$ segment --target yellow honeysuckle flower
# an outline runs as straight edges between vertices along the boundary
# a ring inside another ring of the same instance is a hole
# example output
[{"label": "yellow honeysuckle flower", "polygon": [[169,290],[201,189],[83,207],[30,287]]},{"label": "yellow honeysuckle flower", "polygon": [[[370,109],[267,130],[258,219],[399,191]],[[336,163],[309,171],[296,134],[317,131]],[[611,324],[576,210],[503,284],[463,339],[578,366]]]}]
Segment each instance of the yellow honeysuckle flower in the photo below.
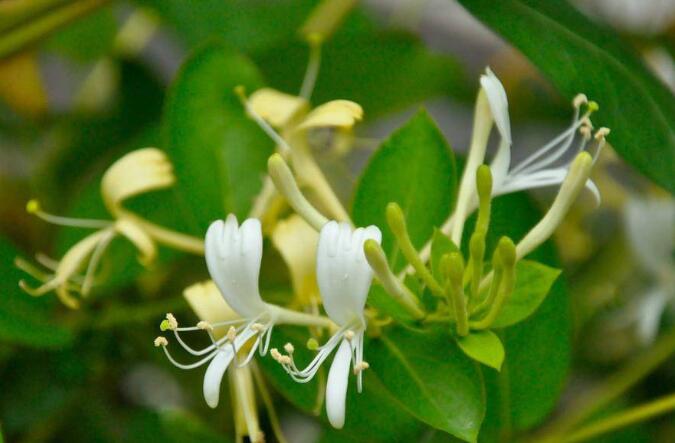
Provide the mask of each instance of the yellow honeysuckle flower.
[{"label": "yellow honeysuckle flower", "polygon": [[254,92],[248,99],[248,105],[252,111],[266,121],[275,128],[282,128],[295,126],[309,111],[310,107],[309,103],[306,99],[288,94],[269,88],[263,88]]},{"label": "yellow honeysuckle flower", "polygon": [[295,214],[277,223],[271,237],[272,242],[283,258],[289,269],[293,288],[298,301],[303,305],[310,305],[318,293],[318,288],[316,280],[315,263],[316,252],[318,241],[318,233],[303,219]]},{"label": "yellow honeysuckle flower", "polygon": [[[147,267],[157,256],[156,242],[168,244],[180,249],[199,253],[203,251],[203,244],[201,240],[173,232],[151,223],[123,207],[123,200],[151,191],[167,188],[175,183],[173,168],[165,154],[157,148],[143,148],[129,153],[118,160],[104,173],[101,185],[101,193],[104,204],[115,220],[98,220],[69,218],[49,214],[42,210],[37,200],[30,200],[27,205],[27,211],[50,223],[66,226],[95,229],[94,233],[85,237],[70,248],[59,262],[54,263],[50,261],[38,258],[41,263],[53,271],[52,275],[47,276],[19,258],[16,262],[17,266],[44,283],[36,288],[32,288],[23,279],[19,284],[22,289],[33,296],[40,296],[54,290],[61,301],[70,308],[77,308],[79,303],[72,293],[77,292],[86,297],[91,290],[96,269],[107,247],[115,237],[122,236],[131,242],[139,252],[139,262]],[[76,274],[83,268],[87,268],[83,277]]]}]

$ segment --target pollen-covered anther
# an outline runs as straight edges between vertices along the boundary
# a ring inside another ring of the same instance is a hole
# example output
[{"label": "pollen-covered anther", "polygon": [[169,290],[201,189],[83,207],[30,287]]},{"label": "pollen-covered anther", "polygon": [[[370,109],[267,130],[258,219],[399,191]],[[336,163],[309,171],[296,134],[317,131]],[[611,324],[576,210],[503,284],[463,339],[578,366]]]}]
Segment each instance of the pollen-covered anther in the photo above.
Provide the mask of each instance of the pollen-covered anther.
[{"label": "pollen-covered anther", "polygon": [[347,330],[344,334],[344,336],[347,340],[351,341],[354,337],[355,334],[354,333],[352,330]]},{"label": "pollen-covered anther", "polygon": [[275,361],[279,362],[281,357],[281,355],[278,350],[277,348],[272,348],[270,351],[270,355]]},{"label": "pollen-covered anther", "polygon": [[291,361],[291,357],[287,355],[280,355],[279,358],[278,362],[283,365],[290,365],[292,360]]},{"label": "pollen-covered anther", "polygon": [[319,347],[319,344],[317,340],[314,338],[309,338],[306,344],[308,350],[316,351]]},{"label": "pollen-covered anther", "polygon": [[234,326],[230,326],[230,327],[227,332],[226,337],[229,342],[234,343],[234,341],[236,337],[236,330]]},{"label": "pollen-covered anther", "polygon": [[262,332],[265,328],[265,326],[263,324],[259,323],[256,322],[251,325],[251,330],[252,330],[259,333],[260,332]]},{"label": "pollen-covered anther", "polygon": [[200,321],[197,323],[197,327],[202,330],[207,330],[212,331],[213,329],[213,327],[209,322],[205,321]]},{"label": "pollen-covered anther", "polygon": [[575,108],[579,108],[583,105],[587,104],[588,103],[588,99],[586,95],[582,93],[578,93],[574,98],[573,101],[573,105]]},{"label": "pollen-covered anther", "polygon": [[294,346],[290,343],[286,343],[284,346],[284,350],[289,354],[293,354],[294,350]]},{"label": "pollen-covered anther", "polygon": [[161,347],[159,346],[165,347],[163,346],[168,346],[168,342],[166,338],[161,336],[159,336],[155,338],[154,342],[154,346],[157,347]]},{"label": "pollen-covered anther", "polygon": [[356,364],[353,371],[355,375],[357,375],[363,371],[370,368],[369,364],[365,361],[361,361],[361,362]]},{"label": "pollen-covered anther", "polygon": [[168,329],[172,330],[176,330],[178,328],[178,324],[177,320],[173,314],[171,313],[167,313],[166,315],[166,319],[168,323]]},{"label": "pollen-covered anther", "polygon": [[26,211],[30,214],[34,214],[40,211],[40,204],[38,200],[36,199],[32,199],[27,202],[26,207]]},{"label": "pollen-covered anther", "polygon": [[594,138],[599,141],[604,139],[604,138],[611,133],[610,129],[606,127],[600,127],[596,132]]},{"label": "pollen-covered anther", "polygon": [[579,129],[579,133],[582,135],[585,140],[590,140],[590,139],[592,135],[592,129],[590,126],[582,125]]}]

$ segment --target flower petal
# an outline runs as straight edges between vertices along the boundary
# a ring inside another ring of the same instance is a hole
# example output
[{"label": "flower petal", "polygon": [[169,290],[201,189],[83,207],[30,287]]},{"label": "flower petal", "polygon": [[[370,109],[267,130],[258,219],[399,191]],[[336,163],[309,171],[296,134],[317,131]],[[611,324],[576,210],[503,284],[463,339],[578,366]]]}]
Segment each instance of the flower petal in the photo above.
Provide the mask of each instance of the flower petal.
[{"label": "flower petal", "polygon": [[303,122],[299,125],[298,129],[305,129],[329,127],[336,127],[346,129],[351,128],[355,123],[363,118],[363,111],[360,105],[354,102],[346,100],[334,100],[317,107],[309,113]]},{"label": "flower petal", "polygon": [[511,134],[510,122],[508,110],[508,103],[507,96],[502,84],[488,66],[485,74],[481,76],[480,82],[482,87],[486,94],[491,111],[496,125],[502,137],[510,144],[512,143]]},{"label": "flower petal", "polygon": [[352,353],[350,343],[344,338],[336,353],[328,375],[326,387],[326,411],[329,422],[334,428],[341,429],[344,425],[345,420],[346,400],[350,364],[352,357]]},{"label": "flower petal", "polygon": [[638,309],[639,316],[637,324],[637,335],[643,344],[648,344],[652,342],[657,335],[662,315],[668,300],[668,293],[662,288],[655,288],[639,300],[640,302]]},{"label": "flower petal", "polygon": [[203,387],[203,392],[205,400],[209,407],[216,408],[218,404],[219,400],[220,387],[224,373],[231,362],[234,356],[231,348],[225,348],[218,351],[216,355],[210,363],[205,373]]},{"label": "flower petal", "polygon": [[304,98],[290,95],[270,88],[264,88],[256,91],[249,97],[248,104],[253,112],[259,115],[271,125],[277,128],[282,128],[293,123],[306,114],[309,108],[309,103]]},{"label": "flower petal", "polygon": [[318,239],[318,234],[304,219],[295,214],[277,223],[272,234],[272,242],[283,258],[289,270],[295,294],[302,300],[309,302],[309,297],[318,293],[315,275],[315,262]]},{"label": "flower petal", "polygon": [[265,305],[260,296],[258,286],[258,280],[262,256],[262,233],[259,219],[246,219],[239,228],[235,215],[230,214],[225,223],[221,220],[212,223],[207,232],[205,244],[205,255],[208,268],[212,278],[220,290],[227,303],[244,318],[254,318],[266,309]]},{"label": "flower petal", "polygon": [[381,239],[381,231],[375,226],[370,226],[366,228],[359,228],[353,231],[349,223],[332,221],[325,224],[320,233],[317,255],[317,280],[326,312],[336,323],[344,325],[351,321],[362,316],[365,302],[372,279],[372,271],[366,260],[363,250],[363,243],[368,239],[374,239],[379,243]]}]

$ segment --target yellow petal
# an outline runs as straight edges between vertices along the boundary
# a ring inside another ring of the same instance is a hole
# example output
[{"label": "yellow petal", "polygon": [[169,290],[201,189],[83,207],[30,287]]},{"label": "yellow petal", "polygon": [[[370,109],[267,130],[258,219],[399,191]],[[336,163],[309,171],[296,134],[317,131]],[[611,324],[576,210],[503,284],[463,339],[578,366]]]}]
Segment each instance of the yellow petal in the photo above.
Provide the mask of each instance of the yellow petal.
[{"label": "yellow petal", "polygon": [[102,179],[101,190],[103,198],[107,208],[113,215],[117,215],[121,207],[121,202],[130,197],[150,191],[169,187],[175,183],[175,178],[173,174],[173,167],[165,154],[157,148],[143,148],[129,153],[118,160],[107,170]]},{"label": "yellow petal", "polygon": [[363,119],[363,111],[360,105],[354,102],[346,100],[336,100],[325,103],[311,111],[297,129],[307,129],[327,127],[335,127],[345,129],[351,128],[357,122]]},{"label": "yellow petal", "polygon": [[149,235],[139,226],[130,219],[128,218],[120,218],[115,224],[115,230],[128,239],[137,248],[140,253],[138,259],[140,263],[146,266],[153,262],[157,255],[157,249],[155,243]]},{"label": "yellow petal", "polygon": [[278,128],[282,128],[292,124],[301,118],[305,116],[309,108],[309,103],[303,98],[286,94],[270,88],[264,88],[254,92],[248,99],[248,104],[251,110],[268,122],[274,127]]},{"label": "yellow petal", "polygon": [[[212,280],[196,283],[186,288],[183,292],[185,298],[192,309],[200,320],[205,321],[211,324],[238,319],[239,315],[226,303],[220,292]],[[228,328],[215,328],[214,334],[218,339],[226,334]]]},{"label": "yellow petal", "polygon": [[272,241],[288,266],[294,291],[303,303],[308,303],[313,294],[318,294],[315,270],[316,251],[318,240],[318,233],[298,215],[294,214],[288,218],[277,223],[272,236]]}]

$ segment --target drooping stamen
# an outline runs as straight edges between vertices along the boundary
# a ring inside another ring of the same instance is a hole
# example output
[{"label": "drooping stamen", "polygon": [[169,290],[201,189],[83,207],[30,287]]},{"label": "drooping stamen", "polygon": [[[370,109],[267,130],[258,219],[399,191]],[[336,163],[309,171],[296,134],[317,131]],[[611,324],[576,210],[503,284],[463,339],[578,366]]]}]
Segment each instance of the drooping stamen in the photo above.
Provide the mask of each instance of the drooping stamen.
[{"label": "drooping stamen", "polygon": [[100,239],[90,258],[81,287],[81,292],[83,296],[86,296],[89,292],[92,286],[95,272],[102,257],[107,247],[116,235],[114,231],[110,230],[105,236]]},{"label": "drooping stamen", "polygon": [[91,229],[101,229],[110,227],[113,223],[111,221],[92,219],[82,219],[59,216],[47,213],[42,210],[39,201],[35,199],[27,201],[26,207],[26,211],[30,214],[34,215],[47,222],[58,225]]},{"label": "drooping stamen", "polygon": [[307,41],[310,48],[309,58],[305,74],[303,80],[300,92],[300,96],[309,101],[313,92],[321,63],[321,50],[323,39],[321,35],[316,33],[313,33],[307,36]]}]

